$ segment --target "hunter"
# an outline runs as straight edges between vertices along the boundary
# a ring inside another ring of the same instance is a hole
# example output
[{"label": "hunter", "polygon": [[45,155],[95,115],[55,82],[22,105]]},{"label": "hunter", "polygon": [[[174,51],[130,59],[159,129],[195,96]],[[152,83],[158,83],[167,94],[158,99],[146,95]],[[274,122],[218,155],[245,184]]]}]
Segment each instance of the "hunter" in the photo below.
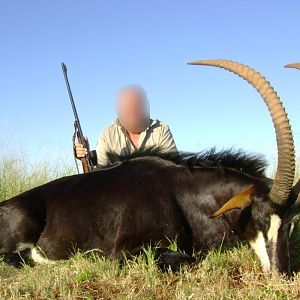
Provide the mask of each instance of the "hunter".
[{"label": "hunter", "polygon": [[[116,106],[117,118],[112,125],[104,129],[100,136],[96,147],[97,157],[97,162],[99,166],[104,166],[109,165],[109,161],[107,155],[108,152],[114,152],[119,155],[126,156],[138,149],[140,150],[149,147],[159,147],[162,151],[169,152],[176,152],[177,150],[172,134],[168,126],[164,123],[158,120],[154,120],[150,118],[150,107],[146,92],[143,88],[137,85],[130,85],[121,89],[117,97]],[[79,159],[83,157],[87,154],[87,150],[82,144],[78,143],[75,146],[76,157]]]}]

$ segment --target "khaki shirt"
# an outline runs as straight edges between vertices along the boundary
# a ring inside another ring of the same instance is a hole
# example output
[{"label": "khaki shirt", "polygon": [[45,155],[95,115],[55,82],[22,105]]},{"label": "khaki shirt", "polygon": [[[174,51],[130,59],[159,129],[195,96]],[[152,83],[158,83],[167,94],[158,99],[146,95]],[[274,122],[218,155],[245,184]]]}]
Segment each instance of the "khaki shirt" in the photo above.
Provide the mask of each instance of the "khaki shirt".
[{"label": "khaki shirt", "polygon": [[[96,148],[97,155],[98,165],[103,166],[108,165],[109,161],[106,154],[108,152],[113,152],[119,155],[125,156],[130,154],[136,150],[134,146],[131,142],[126,131],[120,124],[117,119],[112,125],[104,129],[99,138]],[[167,125],[158,120],[154,120],[150,119],[150,124],[141,134],[139,138],[138,146],[137,148],[139,149],[156,146],[166,152],[173,152],[177,151],[177,149],[173,137],[169,128]]]}]

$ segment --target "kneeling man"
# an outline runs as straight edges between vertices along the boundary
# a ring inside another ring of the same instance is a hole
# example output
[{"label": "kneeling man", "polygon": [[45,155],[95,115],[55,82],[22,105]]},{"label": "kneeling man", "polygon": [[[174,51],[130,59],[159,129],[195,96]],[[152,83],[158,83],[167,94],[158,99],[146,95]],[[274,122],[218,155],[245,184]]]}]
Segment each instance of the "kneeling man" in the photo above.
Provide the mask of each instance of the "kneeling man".
[{"label": "kneeling man", "polygon": [[[159,147],[162,151],[169,152],[176,152],[177,150],[172,134],[168,126],[159,120],[154,120],[150,118],[150,111],[148,98],[144,89],[136,85],[131,85],[123,88],[118,94],[116,107],[117,113],[117,118],[112,125],[104,129],[100,136],[96,147],[97,157],[97,162],[99,166],[105,166],[109,164],[109,161],[107,155],[108,152],[114,152],[119,155],[125,156],[130,154],[136,150],[151,147]],[[77,158],[79,159],[85,156],[88,151],[78,142],[75,149]]]}]

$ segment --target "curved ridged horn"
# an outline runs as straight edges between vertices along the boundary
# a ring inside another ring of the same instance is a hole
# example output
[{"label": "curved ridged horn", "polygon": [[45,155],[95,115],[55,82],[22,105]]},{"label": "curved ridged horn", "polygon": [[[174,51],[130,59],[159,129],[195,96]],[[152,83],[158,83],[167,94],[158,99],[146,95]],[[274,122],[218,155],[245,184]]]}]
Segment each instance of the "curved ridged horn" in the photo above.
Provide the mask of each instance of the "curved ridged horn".
[{"label": "curved ridged horn", "polygon": [[288,68],[292,68],[299,69],[300,71],[300,63],[291,63],[293,64],[289,64],[284,67]]},{"label": "curved ridged horn", "polygon": [[[300,178],[294,187],[294,191],[295,189],[296,194],[298,194],[298,199],[297,197],[296,203],[300,205]],[[299,69],[300,71],[300,63],[291,63],[293,64],[289,64],[284,67],[288,68],[292,68]]]},{"label": "curved ridged horn", "polygon": [[295,158],[293,136],[287,115],[278,95],[268,81],[259,73],[247,66],[239,63],[227,60],[204,60],[202,61],[197,61],[191,62],[188,64],[197,65],[204,65],[222,68],[234,73],[248,82],[259,92],[267,106],[272,118],[276,133],[278,157],[278,164],[275,179],[270,191],[270,199],[275,203],[282,205],[286,202],[289,196],[293,183],[295,171]]},{"label": "curved ridged horn", "polygon": [[293,188],[297,196],[298,193],[298,197],[296,201],[296,204],[300,205],[300,179],[299,179],[295,186],[293,187],[295,188]]}]

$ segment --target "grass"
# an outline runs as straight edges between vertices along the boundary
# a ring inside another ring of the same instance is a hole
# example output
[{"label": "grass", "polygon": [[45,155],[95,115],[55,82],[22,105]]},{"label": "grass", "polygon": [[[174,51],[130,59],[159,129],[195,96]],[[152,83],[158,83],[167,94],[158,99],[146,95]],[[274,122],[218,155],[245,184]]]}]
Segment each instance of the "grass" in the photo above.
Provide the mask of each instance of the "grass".
[{"label": "grass", "polygon": [[[262,274],[259,262],[251,249],[245,245],[241,245],[237,248],[225,251],[211,250],[204,260],[198,262],[192,267],[185,266],[177,273],[170,271],[162,272],[157,266],[153,252],[150,247],[145,247],[142,255],[126,260],[123,264],[100,257],[92,253],[88,254],[77,252],[69,261],[60,261],[53,265],[30,267],[26,265],[20,270],[7,265],[0,260],[0,299],[111,299],[300,299],[300,273],[289,279],[274,272],[267,274]],[[0,159],[0,201],[4,200],[40,184],[74,172],[73,168],[42,163],[38,164],[34,167],[24,158],[13,158],[8,155],[3,155]],[[299,259],[300,243],[300,224],[298,223],[292,237],[293,243],[293,263]],[[170,249],[178,251],[176,241],[170,241]]]},{"label": "grass", "polygon": [[25,156],[15,155],[2,153],[0,156],[0,202],[10,198],[23,192],[40,185],[60,177],[67,175],[74,174],[75,172],[74,168],[66,165],[62,163],[51,164],[47,162],[36,162],[34,166]]},{"label": "grass", "polygon": [[161,272],[156,265],[153,255],[145,255],[133,258],[122,265],[115,261],[110,261],[94,255],[87,256],[77,252],[71,260],[58,262],[54,265],[30,267],[25,266],[21,269],[15,269],[0,262],[0,299],[7,299],[297,299],[300,295],[300,273],[292,279],[288,279],[275,273],[263,274],[253,253],[247,246],[241,246],[232,250],[223,252],[217,251],[211,251],[205,259],[192,267],[182,267],[179,273],[174,273],[170,270],[166,272]]}]

